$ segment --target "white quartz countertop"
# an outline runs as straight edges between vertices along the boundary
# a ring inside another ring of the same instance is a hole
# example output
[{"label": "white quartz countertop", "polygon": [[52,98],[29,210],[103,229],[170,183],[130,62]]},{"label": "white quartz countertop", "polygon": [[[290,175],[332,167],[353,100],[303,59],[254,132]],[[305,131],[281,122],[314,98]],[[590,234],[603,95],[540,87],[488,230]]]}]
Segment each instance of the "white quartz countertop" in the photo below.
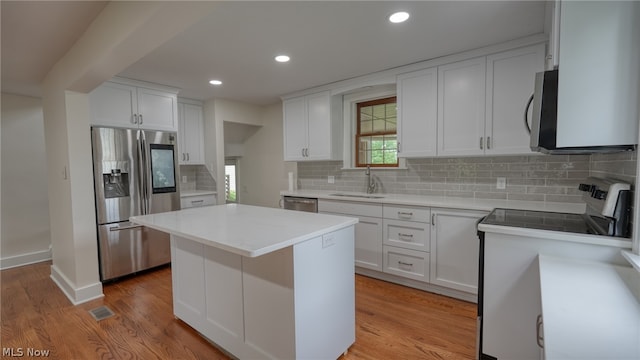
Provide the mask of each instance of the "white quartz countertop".
[{"label": "white quartz countertop", "polygon": [[437,207],[485,211],[490,211],[496,208],[502,208],[523,210],[544,211],[571,213],[580,214],[585,212],[585,203],[562,203],[530,201],[486,199],[451,197],[423,196],[399,194],[370,194],[347,192],[320,190],[298,190],[293,192],[285,191],[281,191],[281,195],[286,196],[295,196],[306,197],[330,200],[355,201],[382,204],[391,204],[417,206]]},{"label": "white quartz countertop", "polygon": [[613,359],[620,360],[640,359],[640,274],[632,268],[582,260],[552,257],[540,254],[539,259],[543,320],[545,358],[549,360],[586,359]]},{"label": "white quartz countertop", "polygon": [[486,224],[480,223],[477,227],[478,230],[487,233],[495,233],[520,237],[539,238],[560,241],[576,242],[577,243],[617,247],[624,249],[631,249],[632,245],[631,240],[627,238],[598,235],[567,232],[510,226]]},{"label": "white quartz countertop", "polygon": [[255,257],[306,241],[321,235],[353,225],[359,222],[357,218],[294,211],[275,208],[261,207],[237,204],[228,204],[224,205],[200,207],[162,213],[131,217],[129,221],[192,240],[246,257]]},{"label": "white quartz countertop", "polygon": [[181,191],[180,194],[181,197],[204,196],[202,195],[216,195],[217,193],[216,191],[204,190],[188,190],[186,191]]}]

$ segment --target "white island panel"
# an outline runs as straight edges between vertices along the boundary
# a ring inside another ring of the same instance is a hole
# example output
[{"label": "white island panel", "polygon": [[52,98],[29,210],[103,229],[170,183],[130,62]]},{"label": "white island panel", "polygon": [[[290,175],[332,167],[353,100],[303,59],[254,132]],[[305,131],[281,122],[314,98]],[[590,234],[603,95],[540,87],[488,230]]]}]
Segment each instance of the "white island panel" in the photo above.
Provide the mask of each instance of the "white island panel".
[{"label": "white island panel", "polygon": [[133,217],[132,222],[171,233],[174,314],[221,348],[239,359],[336,359],[355,342],[354,226],[358,220],[353,218],[233,204],[183,210],[174,212]]}]

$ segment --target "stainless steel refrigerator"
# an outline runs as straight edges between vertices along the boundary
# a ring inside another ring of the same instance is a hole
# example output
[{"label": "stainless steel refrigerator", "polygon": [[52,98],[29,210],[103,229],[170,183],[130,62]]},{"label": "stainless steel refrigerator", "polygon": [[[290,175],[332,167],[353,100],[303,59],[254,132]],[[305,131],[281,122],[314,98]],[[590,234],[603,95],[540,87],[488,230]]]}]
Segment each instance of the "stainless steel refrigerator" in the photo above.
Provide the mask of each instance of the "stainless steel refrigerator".
[{"label": "stainless steel refrigerator", "polygon": [[177,133],[144,130],[101,127],[91,127],[93,162],[101,280],[105,281],[171,262],[169,234],[131,223],[127,220],[132,216],[164,212],[180,209],[180,198],[177,183],[179,176],[177,157]]}]

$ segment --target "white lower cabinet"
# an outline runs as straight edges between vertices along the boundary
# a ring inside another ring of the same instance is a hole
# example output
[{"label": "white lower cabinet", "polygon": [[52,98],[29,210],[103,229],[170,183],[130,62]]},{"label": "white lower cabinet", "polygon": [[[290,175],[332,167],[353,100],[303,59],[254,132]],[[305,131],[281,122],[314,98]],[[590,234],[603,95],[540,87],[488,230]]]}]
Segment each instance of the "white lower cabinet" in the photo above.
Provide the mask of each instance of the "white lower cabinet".
[{"label": "white lower cabinet", "polygon": [[357,217],[360,221],[355,227],[355,265],[360,273],[390,281],[475,302],[477,292],[479,247],[476,226],[477,221],[488,213],[487,212],[389,204],[384,204],[318,199],[318,212],[323,213]]},{"label": "white lower cabinet", "polygon": [[430,226],[428,222],[431,210],[427,207],[415,207],[388,205],[384,205],[383,217],[384,215],[383,258],[384,272],[423,282],[429,282],[430,240]]},{"label": "white lower cabinet", "polygon": [[383,229],[382,219],[370,217],[358,217],[359,221],[355,228],[355,265],[357,266],[374,270],[382,271],[383,267],[382,250],[382,227]]},{"label": "white lower cabinet", "polygon": [[205,195],[185,195],[181,196],[181,209],[204,206],[216,205],[216,198],[215,194],[209,194]]},{"label": "white lower cabinet", "polygon": [[401,248],[392,246],[383,246],[384,266],[384,272],[424,282],[429,282],[429,253]]},{"label": "white lower cabinet", "polygon": [[431,245],[430,282],[437,285],[470,293],[477,294],[479,257],[479,241],[477,235],[476,224],[478,220],[487,214],[485,212],[443,209],[432,209]]},{"label": "white lower cabinet", "polygon": [[370,204],[354,202],[338,201],[333,201],[320,199],[318,203],[318,212],[328,214],[346,215],[356,217],[360,220],[355,226],[355,266],[378,271],[383,271],[382,242],[383,231],[382,210],[382,204]]},{"label": "white lower cabinet", "polygon": [[428,223],[413,222],[384,219],[383,222],[384,228],[383,245],[394,246],[412,250],[429,252],[430,248],[430,231]]},{"label": "white lower cabinet", "polygon": [[[483,353],[498,359],[511,359],[534,360],[541,358],[543,351],[538,344],[538,316],[543,312],[541,298],[541,287],[538,255],[586,260],[610,264],[625,264],[618,247],[591,244],[562,240],[556,240],[551,236],[533,232],[532,236],[510,235],[498,232],[485,231],[483,308],[482,349]],[[593,296],[607,296],[607,294],[594,293]],[[583,329],[586,333],[591,330]],[[567,286],[574,285],[567,282]]]}]

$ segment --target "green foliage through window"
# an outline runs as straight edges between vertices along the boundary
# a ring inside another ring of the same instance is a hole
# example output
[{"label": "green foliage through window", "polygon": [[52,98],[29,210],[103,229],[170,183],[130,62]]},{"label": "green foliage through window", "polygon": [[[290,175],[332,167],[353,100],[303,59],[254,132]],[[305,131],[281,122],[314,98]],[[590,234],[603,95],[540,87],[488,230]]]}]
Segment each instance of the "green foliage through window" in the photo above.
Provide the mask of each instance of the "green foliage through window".
[{"label": "green foliage through window", "polygon": [[398,162],[397,155],[397,123],[396,96],[387,98],[358,103],[357,108],[356,162],[356,166],[363,167],[367,165],[381,167],[397,167]]}]

